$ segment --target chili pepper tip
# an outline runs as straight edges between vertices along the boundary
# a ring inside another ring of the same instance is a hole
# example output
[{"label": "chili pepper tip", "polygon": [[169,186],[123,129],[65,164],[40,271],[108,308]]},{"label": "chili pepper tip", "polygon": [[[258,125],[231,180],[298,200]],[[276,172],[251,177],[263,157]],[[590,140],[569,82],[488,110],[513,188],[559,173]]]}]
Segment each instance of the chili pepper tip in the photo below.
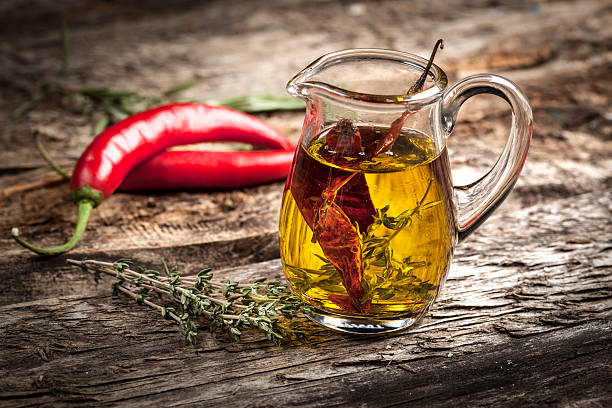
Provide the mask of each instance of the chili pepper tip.
[{"label": "chili pepper tip", "polygon": [[74,247],[84,232],[90,215],[96,204],[92,200],[86,199],[81,199],[76,203],[78,207],[77,223],[76,224],[74,233],[70,240],[64,244],[59,246],[48,248],[43,248],[34,246],[20,237],[18,228],[11,228],[11,234],[17,243],[26,248],[38,254],[45,255],[56,255],[67,251]]}]

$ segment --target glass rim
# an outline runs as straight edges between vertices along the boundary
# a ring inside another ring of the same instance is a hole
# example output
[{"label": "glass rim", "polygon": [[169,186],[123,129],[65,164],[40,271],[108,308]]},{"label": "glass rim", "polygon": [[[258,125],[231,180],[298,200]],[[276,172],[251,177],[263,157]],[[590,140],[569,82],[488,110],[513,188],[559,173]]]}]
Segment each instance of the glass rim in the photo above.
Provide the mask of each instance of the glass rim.
[{"label": "glass rim", "polygon": [[446,74],[435,62],[428,71],[433,77],[433,85],[419,92],[411,94],[396,94],[384,95],[356,92],[318,81],[309,81],[313,76],[325,69],[345,61],[353,59],[374,59],[392,61],[402,64],[409,64],[417,67],[424,71],[429,60],[416,55],[400,51],[372,48],[356,48],[337,51],[326,54],[315,60],[291,79],[287,85],[288,92],[295,96],[304,96],[308,95],[307,89],[316,88],[333,95],[369,103],[377,103],[397,105],[406,105],[415,103],[423,105],[435,101],[442,93],[448,84],[448,79]]}]

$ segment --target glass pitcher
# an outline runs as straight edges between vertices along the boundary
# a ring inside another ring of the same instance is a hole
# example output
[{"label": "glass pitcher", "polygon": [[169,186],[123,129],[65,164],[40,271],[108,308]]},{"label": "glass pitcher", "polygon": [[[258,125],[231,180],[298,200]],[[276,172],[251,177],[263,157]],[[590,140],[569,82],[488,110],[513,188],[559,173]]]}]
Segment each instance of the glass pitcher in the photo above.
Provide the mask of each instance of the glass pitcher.
[{"label": "glass pitcher", "polygon": [[[517,86],[505,78],[489,74],[472,75],[446,90],[448,76],[437,66],[432,64],[422,91],[407,95],[408,90],[426,69],[427,61],[421,57],[396,51],[373,49],[354,49],[335,52],[321,57],[299,73],[287,84],[288,93],[306,100],[307,108],[301,137],[284,191],[280,220],[280,246],[283,268],[295,294],[312,306],[311,319],[330,328],[350,333],[377,334],[409,328],[422,318],[432,304],[446,278],[454,248],[492,213],[512,189],[525,161],[532,134],[532,114],[527,99]],[[512,124],[505,148],[491,170],[479,180],[466,186],[452,186],[446,141],[454,126],[459,108],[469,97],[482,93],[498,95],[509,103],[512,111]]]}]

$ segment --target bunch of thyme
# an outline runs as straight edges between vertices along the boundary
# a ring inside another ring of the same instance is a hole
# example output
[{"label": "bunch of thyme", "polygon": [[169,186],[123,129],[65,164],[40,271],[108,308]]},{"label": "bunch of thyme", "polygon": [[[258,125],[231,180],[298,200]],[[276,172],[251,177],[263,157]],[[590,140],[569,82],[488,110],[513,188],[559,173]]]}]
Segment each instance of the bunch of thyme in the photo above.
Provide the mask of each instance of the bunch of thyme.
[{"label": "bunch of thyme", "polygon": [[109,262],[90,260],[79,261],[70,259],[66,262],[79,266],[85,271],[93,274],[97,283],[102,276],[114,277],[112,285],[114,291],[132,297],[137,303],[149,306],[159,311],[164,318],[175,320],[188,343],[197,344],[197,329],[193,318],[200,317],[207,321],[211,331],[224,331],[232,341],[239,341],[243,331],[253,328],[258,329],[264,333],[267,339],[278,345],[284,340],[292,340],[305,341],[306,333],[300,329],[300,318],[310,311],[300,299],[290,293],[287,286],[276,282],[265,282],[265,278],[258,279],[250,284],[241,284],[229,281],[222,283],[212,282],[213,275],[210,269],[203,269],[194,276],[181,276],[176,268],[170,268],[163,262],[163,273],[138,266],[132,268],[132,261],[125,259]]}]

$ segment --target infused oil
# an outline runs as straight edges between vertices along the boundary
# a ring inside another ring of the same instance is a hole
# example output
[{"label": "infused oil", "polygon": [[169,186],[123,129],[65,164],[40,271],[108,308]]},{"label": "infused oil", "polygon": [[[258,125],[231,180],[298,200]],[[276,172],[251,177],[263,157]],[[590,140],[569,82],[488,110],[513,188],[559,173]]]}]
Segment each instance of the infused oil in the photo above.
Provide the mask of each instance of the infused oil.
[{"label": "infused oil", "polygon": [[323,131],[306,146],[299,146],[283,197],[280,222],[280,248],[284,271],[296,294],[315,307],[336,314],[386,318],[422,313],[433,301],[447,272],[456,237],[454,210],[452,204],[452,184],[449,177],[446,149],[437,152],[430,137],[415,130],[402,130],[393,142],[392,148],[371,148],[389,133],[389,129],[365,126],[354,127],[350,138],[343,137],[337,126]]}]

